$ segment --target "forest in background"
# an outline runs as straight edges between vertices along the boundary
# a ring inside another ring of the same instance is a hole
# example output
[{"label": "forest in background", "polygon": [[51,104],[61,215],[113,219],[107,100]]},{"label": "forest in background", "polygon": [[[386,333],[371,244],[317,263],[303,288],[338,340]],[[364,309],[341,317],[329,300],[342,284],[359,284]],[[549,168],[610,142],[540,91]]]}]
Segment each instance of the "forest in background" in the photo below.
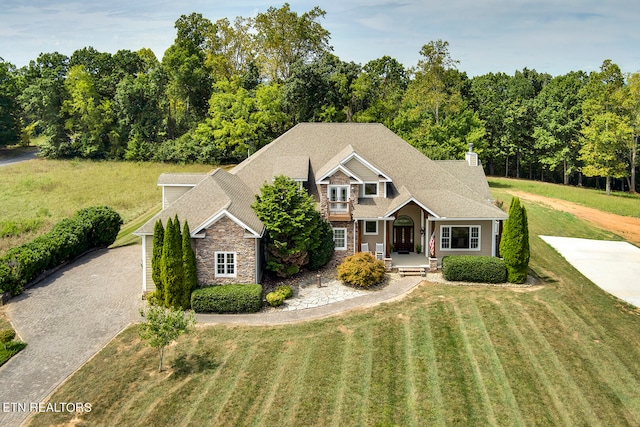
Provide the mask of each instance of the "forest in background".
[{"label": "forest in background", "polygon": [[526,68],[511,75],[499,72],[469,78],[450,55],[446,40],[429,41],[422,47],[418,63],[407,68],[389,55],[374,59],[363,65],[343,61],[331,52],[330,33],[319,23],[326,13],[319,6],[299,15],[286,4],[249,17],[211,21],[197,12],[182,16],[175,22],[176,38],[160,61],[150,49],[122,50],[112,54],[85,47],[68,56],[55,52],[41,54],[27,66],[18,68],[0,58],[0,146],[28,143],[38,137],[41,155],[50,158],[77,158],[219,164],[239,162],[300,122],[381,122],[432,159],[461,159],[471,143],[489,174],[629,191],[638,189],[635,181],[637,137],[640,131],[640,73],[626,73],[606,58],[597,72],[573,71],[557,77]]}]

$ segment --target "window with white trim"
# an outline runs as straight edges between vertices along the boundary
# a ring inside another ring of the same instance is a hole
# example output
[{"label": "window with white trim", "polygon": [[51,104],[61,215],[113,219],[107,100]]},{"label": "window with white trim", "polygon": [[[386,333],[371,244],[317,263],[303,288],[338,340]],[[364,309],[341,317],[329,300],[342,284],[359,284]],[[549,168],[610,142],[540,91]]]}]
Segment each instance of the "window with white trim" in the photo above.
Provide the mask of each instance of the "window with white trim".
[{"label": "window with white trim", "polygon": [[367,182],[362,185],[362,197],[377,197],[379,194],[378,186],[378,182]]},{"label": "window with white trim", "polygon": [[441,226],[440,245],[440,250],[480,250],[480,226]]},{"label": "window with white trim", "polygon": [[329,206],[330,211],[339,212],[348,212],[349,189],[349,185],[328,185],[328,198],[330,203]]},{"label": "window with white trim", "polygon": [[215,252],[215,277],[236,277],[236,252]]},{"label": "window with white trim", "polygon": [[367,235],[378,235],[378,221],[374,221],[366,220],[364,222],[364,234]]},{"label": "window with white trim", "polygon": [[335,246],[334,250],[347,250],[347,228],[333,228],[333,238]]}]

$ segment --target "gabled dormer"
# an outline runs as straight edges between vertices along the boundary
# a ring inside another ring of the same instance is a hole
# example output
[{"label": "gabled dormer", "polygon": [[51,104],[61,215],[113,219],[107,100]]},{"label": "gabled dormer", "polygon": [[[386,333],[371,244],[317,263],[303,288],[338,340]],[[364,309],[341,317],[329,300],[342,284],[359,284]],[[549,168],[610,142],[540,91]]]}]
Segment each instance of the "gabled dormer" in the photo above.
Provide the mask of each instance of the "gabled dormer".
[{"label": "gabled dormer", "polygon": [[353,206],[361,198],[387,197],[387,183],[392,182],[391,178],[381,170],[355,151],[351,145],[347,145],[344,149],[321,167],[317,174],[316,184],[319,186],[320,198],[323,213],[331,221],[351,221],[351,213]]}]

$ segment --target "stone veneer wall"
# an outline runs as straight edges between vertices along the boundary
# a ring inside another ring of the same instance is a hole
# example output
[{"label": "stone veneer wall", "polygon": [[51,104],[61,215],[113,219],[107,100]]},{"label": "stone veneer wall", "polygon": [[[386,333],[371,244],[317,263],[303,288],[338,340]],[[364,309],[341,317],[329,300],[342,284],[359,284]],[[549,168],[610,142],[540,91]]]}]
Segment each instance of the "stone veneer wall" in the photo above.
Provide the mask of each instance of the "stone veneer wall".
[{"label": "stone veneer wall", "polygon": [[[205,230],[205,238],[195,239],[195,249],[198,273],[199,286],[215,284],[255,283],[256,271],[256,239],[244,237],[247,233],[244,228],[240,226],[227,217],[223,217]],[[236,252],[236,277],[215,277],[215,251]]]},{"label": "stone veneer wall", "polygon": [[[329,265],[334,266],[338,265],[348,256],[354,254],[354,230],[353,221],[332,221],[331,226],[335,228],[346,228],[347,232],[347,250],[343,251],[335,251]],[[349,211],[353,211],[353,206],[358,203],[359,191],[360,188],[358,184],[350,184],[350,177],[345,174],[341,171],[338,171],[329,178],[330,185],[350,185],[349,202]],[[329,210],[328,209],[328,184],[321,184],[319,187],[320,201],[320,212],[323,218],[328,219]]]}]

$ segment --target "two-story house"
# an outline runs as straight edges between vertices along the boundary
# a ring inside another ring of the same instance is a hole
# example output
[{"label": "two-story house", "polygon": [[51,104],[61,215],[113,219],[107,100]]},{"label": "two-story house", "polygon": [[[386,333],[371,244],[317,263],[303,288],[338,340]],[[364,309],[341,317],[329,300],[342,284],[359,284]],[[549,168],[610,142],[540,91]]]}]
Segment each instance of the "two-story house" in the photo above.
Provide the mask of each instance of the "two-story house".
[{"label": "two-story house", "polygon": [[463,161],[432,161],[381,124],[329,123],[304,123],[296,126],[230,170],[217,169],[207,174],[162,174],[157,182],[162,188],[163,210],[135,232],[142,237],[143,291],[152,291],[151,262],[153,226],[158,219],[164,221],[176,215],[190,224],[192,241],[196,254],[200,284],[260,283],[263,272],[265,227],[250,207],[262,185],[280,174],[295,180],[315,198],[321,213],[332,224],[335,244],[334,264],[357,251],[371,251],[391,265],[411,259],[421,264],[427,264],[429,240],[433,235],[437,259],[455,254],[497,255],[502,222],[508,216],[493,204],[486,177],[475,153],[471,149]]}]

